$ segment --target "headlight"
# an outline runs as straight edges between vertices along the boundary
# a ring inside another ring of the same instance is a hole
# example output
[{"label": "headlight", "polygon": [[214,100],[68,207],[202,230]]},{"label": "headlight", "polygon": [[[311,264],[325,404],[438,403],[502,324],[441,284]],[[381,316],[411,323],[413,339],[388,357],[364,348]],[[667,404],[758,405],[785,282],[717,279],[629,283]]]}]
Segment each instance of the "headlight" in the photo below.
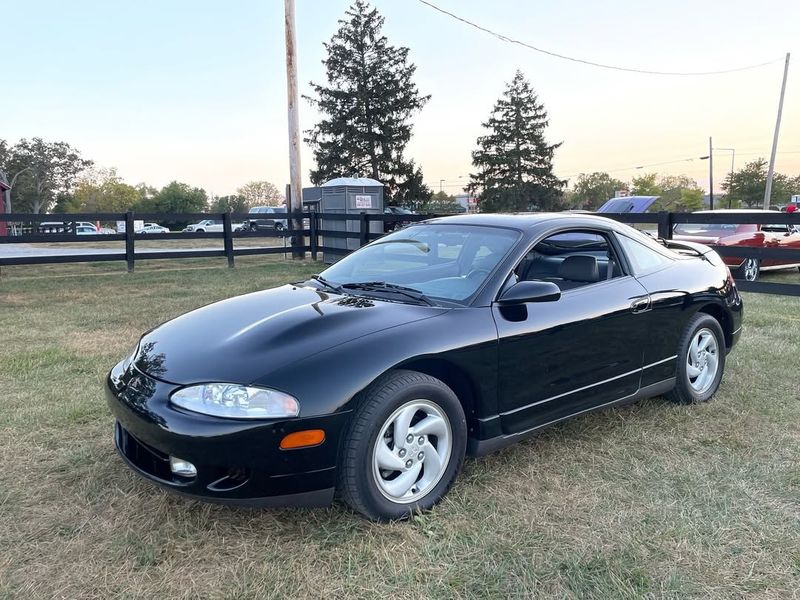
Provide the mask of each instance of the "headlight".
[{"label": "headlight", "polygon": [[173,393],[170,398],[171,403],[187,410],[217,417],[253,419],[295,417],[299,414],[299,403],[294,397],[279,391],[263,388],[250,387],[226,383],[208,383],[182,388]]}]

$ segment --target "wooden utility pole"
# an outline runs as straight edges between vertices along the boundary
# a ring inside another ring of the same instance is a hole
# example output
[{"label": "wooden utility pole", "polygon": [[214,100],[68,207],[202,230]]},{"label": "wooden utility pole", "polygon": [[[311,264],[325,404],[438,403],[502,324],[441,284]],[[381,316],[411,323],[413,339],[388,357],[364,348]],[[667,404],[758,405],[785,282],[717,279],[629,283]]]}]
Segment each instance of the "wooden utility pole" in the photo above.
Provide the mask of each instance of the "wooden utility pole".
[{"label": "wooden utility pole", "polygon": [[285,34],[287,90],[288,124],[290,175],[290,192],[287,198],[287,210],[292,213],[291,228],[294,232],[292,236],[292,254],[295,259],[304,259],[306,254],[299,249],[302,245],[302,194],[300,152],[299,101],[297,74],[297,57],[295,27],[295,0],[285,0]]},{"label": "wooden utility pole", "polygon": [[713,149],[712,138],[710,135],[709,140],[709,209],[712,210],[714,209],[714,202],[713,179]]},{"label": "wooden utility pole", "polygon": [[790,57],[790,53],[786,53],[784,71],[778,109],[776,124],[774,132],[773,142],[766,183],[763,208],[768,211],[770,204],[772,186],[774,174],[774,170],[781,119],[787,80]]}]

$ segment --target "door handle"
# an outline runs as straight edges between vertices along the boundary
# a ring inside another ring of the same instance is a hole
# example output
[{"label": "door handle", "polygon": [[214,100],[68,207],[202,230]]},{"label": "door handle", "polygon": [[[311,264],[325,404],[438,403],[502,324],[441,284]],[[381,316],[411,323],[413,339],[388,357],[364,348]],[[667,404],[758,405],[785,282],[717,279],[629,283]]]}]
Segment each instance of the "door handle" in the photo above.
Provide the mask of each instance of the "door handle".
[{"label": "door handle", "polygon": [[632,313],[641,313],[646,311],[650,309],[651,301],[649,295],[644,297],[636,298],[631,302],[630,308]]}]

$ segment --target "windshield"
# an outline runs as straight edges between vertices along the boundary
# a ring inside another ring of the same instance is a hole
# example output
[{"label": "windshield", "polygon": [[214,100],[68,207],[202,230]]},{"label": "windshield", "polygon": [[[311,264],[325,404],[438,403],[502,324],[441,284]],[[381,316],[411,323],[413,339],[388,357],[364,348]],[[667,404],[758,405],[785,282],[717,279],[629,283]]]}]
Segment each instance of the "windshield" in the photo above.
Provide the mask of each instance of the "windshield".
[{"label": "windshield", "polygon": [[336,285],[364,282],[383,282],[416,290],[428,297],[464,303],[480,288],[494,269],[519,238],[519,233],[511,230],[481,226],[432,224],[407,227],[384,237],[347,256],[320,274],[325,280]]},{"label": "windshield", "polygon": [[674,234],[693,236],[703,236],[722,237],[739,233],[752,232],[757,231],[757,225],[717,224],[677,224],[674,229]]}]

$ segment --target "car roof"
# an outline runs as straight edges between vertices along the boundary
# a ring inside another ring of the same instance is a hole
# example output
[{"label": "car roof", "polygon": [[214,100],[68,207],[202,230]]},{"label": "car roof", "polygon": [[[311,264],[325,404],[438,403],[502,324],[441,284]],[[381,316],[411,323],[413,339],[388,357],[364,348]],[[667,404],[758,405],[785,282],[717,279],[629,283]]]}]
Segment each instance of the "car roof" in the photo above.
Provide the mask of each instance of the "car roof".
[{"label": "car roof", "polygon": [[562,220],[576,226],[607,226],[618,223],[608,218],[593,214],[559,213],[506,213],[500,214],[490,213],[467,214],[433,218],[425,221],[427,223],[457,224],[504,227],[520,229],[527,229],[535,227],[544,223]]}]

